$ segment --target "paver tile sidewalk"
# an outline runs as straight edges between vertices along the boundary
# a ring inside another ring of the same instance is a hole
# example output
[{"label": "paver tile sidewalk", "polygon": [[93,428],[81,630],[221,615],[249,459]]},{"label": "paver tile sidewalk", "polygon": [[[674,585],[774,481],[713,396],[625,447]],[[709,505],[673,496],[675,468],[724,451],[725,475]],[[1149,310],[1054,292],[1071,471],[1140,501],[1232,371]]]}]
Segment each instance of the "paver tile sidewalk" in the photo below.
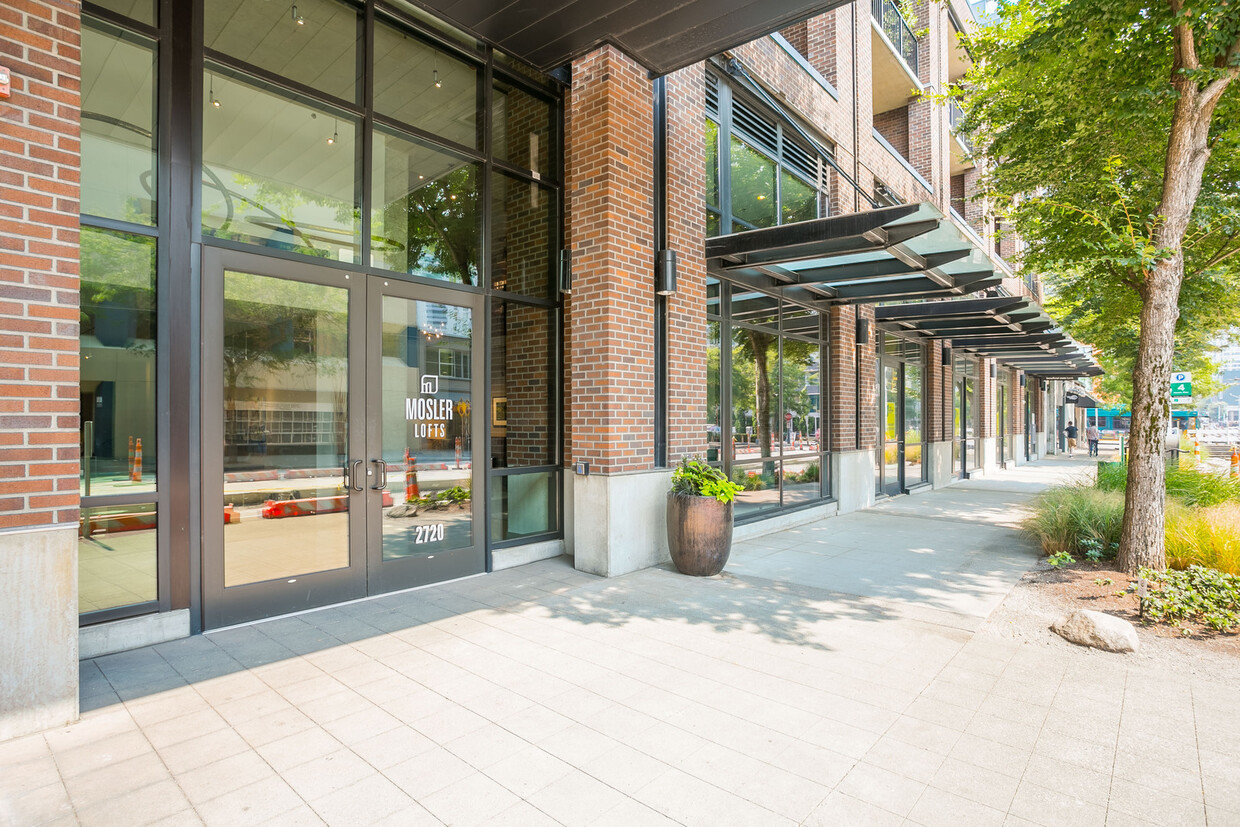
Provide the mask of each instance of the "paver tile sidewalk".
[{"label": "paver tile sidewalk", "polygon": [[[562,559],[82,662],[82,721],[72,726],[0,744],[0,823],[27,824],[821,824],[1240,824],[1240,715],[1235,714],[1234,687],[1152,670],[1134,659],[978,637],[973,631],[1037,556],[1009,519],[1035,489],[1084,465],[1048,463],[741,543],[724,577],[698,580],[657,568],[606,581],[579,573]],[[1006,525],[973,516],[1002,511]]]}]

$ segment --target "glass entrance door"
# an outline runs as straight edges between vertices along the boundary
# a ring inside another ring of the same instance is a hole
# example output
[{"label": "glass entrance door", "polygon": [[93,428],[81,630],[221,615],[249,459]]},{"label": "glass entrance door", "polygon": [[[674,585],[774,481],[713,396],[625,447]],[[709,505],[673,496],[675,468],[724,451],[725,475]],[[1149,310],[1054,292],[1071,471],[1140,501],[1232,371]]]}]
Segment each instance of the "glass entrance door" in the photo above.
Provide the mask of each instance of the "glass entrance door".
[{"label": "glass entrance door", "polygon": [[899,363],[890,364],[883,362],[880,366],[880,395],[879,406],[881,442],[880,446],[881,460],[878,469],[880,474],[878,491],[888,495],[896,495],[902,492],[901,475],[904,458],[904,430],[902,420],[903,409],[902,386]]},{"label": "glass entrance door", "polygon": [[486,566],[481,516],[473,506],[477,480],[471,456],[483,427],[470,406],[482,394],[473,370],[482,345],[472,334],[481,296],[211,248],[204,253],[203,353],[203,610],[205,627],[215,628],[483,571]]},{"label": "glass entrance door", "polygon": [[371,393],[366,453],[378,476],[372,488],[367,547],[370,592],[393,591],[484,571],[481,486],[475,487],[474,460],[476,446],[481,446],[483,418],[475,413],[475,400],[482,398],[481,377],[473,366],[483,364],[474,358],[476,297],[453,291],[431,291],[427,288],[375,277],[371,284],[369,318],[379,323],[368,343],[372,349],[367,378]]}]

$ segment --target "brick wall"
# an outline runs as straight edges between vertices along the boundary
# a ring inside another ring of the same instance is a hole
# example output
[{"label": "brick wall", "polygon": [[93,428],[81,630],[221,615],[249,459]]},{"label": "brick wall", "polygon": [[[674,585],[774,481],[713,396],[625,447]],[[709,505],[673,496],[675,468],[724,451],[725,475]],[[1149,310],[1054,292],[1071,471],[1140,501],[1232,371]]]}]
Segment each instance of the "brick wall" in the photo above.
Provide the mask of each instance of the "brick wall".
[{"label": "brick wall", "polygon": [[80,146],[80,5],[72,0],[24,0],[0,5],[0,61],[12,71],[12,97],[0,103],[0,528],[76,523],[78,519],[79,427],[79,334],[78,229]]},{"label": "brick wall", "polygon": [[876,113],[873,117],[873,125],[893,147],[899,151],[907,159],[909,155],[910,139],[910,107],[904,106],[880,113]]},{"label": "brick wall", "polygon": [[571,459],[588,461],[601,474],[653,467],[653,392],[652,185],[653,174],[652,91],[646,71],[630,58],[609,44],[574,62],[566,150],[567,199],[570,206],[567,233],[573,260],[573,291],[568,314],[572,403],[566,410],[572,421]]},{"label": "brick wall", "polygon": [[824,413],[829,423],[829,449],[833,451],[856,449],[856,385],[858,349],[855,344],[857,316],[855,305],[835,305],[829,311],[829,392],[824,402],[826,409]]},{"label": "brick wall", "polygon": [[780,30],[780,34],[803,56],[808,58],[809,53],[808,38],[808,21],[803,21],[787,28]]},{"label": "brick wall", "polygon": [[706,390],[705,256],[705,218],[702,205],[705,197],[705,147],[702,139],[705,110],[705,66],[700,64],[683,69],[667,77],[668,118],[667,137],[667,216],[668,246],[678,254],[678,292],[667,299],[668,337],[668,398],[667,402],[668,462],[674,465],[682,455],[705,454]]}]

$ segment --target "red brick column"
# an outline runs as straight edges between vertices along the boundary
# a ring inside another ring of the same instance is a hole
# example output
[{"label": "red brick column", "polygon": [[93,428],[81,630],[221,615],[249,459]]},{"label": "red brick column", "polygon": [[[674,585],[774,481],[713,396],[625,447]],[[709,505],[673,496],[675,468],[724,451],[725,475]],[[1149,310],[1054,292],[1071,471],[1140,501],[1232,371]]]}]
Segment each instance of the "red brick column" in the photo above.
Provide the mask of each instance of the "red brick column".
[{"label": "red brick column", "polygon": [[594,472],[609,473],[653,468],[654,367],[653,360],[653,138],[651,85],[644,68],[609,44],[574,63],[567,151],[568,242],[572,253],[573,289],[568,317],[571,375],[572,460],[588,460]]},{"label": "red brick column", "polygon": [[0,673],[0,740],[73,722],[78,716],[78,647],[77,580],[79,345],[80,16],[77,0],[19,0],[0,4],[0,62],[11,70],[11,98],[0,101]]},{"label": "red brick column", "polygon": [[829,447],[832,452],[853,450],[857,449],[857,414],[856,401],[858,354],[859,349],[856,344],[856,307],[852,305],[835,305],[830,309],[829,322],[829,392],[823,395],[824,415],[830,423]]},{"label": "red brick column", "polygon": [[77,3],[69,0],[26,0],[0,9],[0,60],[12,71],[12,97],[0,103],[0,528],[76,524],[78,519],[79,427],[79,335],[78,226],[80,150],[80,21]]},{"label": "red brick column", "polygon": [[678,292],[667,301],[668,333],[667,351],[668,357],[668,463],[675,464],[682,455],[705,455],[706,394],[705,245],[705,219],[703,207],[705,199],[705,145],[703,140],[705,111],[705,67],[700,64],[667,76],[667,215],[668,247],[678,255]]}]

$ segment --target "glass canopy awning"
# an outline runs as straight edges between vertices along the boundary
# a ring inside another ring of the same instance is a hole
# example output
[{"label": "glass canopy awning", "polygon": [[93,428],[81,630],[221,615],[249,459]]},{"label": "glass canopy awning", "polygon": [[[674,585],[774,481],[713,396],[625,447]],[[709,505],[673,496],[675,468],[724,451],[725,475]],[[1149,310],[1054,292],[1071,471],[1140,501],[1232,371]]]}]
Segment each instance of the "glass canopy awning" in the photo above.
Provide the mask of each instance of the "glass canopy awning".
[{"label": "glass canopy awning", "polygon": [[994,359],[1001,363],[1041,378],[1072,378],[1101,375],[1103,371],[1087,348],[1078,343],[1064,331],[1032,300],[1021,297],[986,297],[957,300],[918,302],[875,307],[876,323],[882,327],[944,341],[945,345]]},{"label": "glass canopy awning", "polygon": [[808,306],[914,300],[963,296],[1002,283],[988,254],[930,202],[921,202],[737,233],[706,240],[708,273],[761,290],[777,292],[786,298]]}]

